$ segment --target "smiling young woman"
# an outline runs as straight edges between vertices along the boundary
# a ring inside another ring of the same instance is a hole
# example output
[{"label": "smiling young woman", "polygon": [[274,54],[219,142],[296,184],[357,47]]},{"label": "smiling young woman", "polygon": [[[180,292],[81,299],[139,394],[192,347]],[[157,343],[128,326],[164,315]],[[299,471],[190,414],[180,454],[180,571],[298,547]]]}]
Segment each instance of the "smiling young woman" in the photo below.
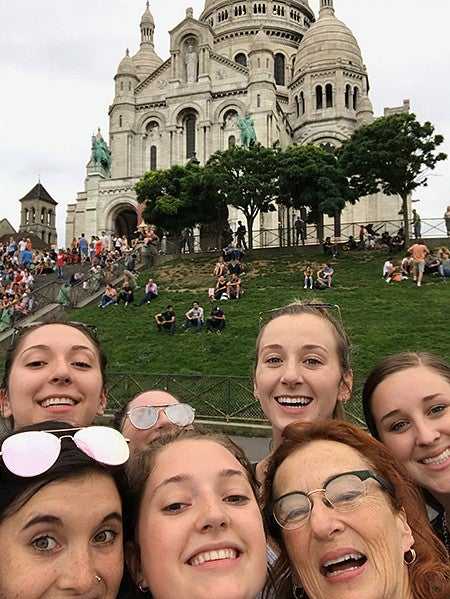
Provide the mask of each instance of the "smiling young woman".
[{"label": "smiling young woman", "polygon": [[266,544],[261,513],[256,497],[256,489],[249,462],[241,449],[225,437],[184,430],[154,442],[135,457],[129,466],[129,496],[127,500],[127,527],[131,528],[132,539],[126,545],[126,558],[134,582],[143,597],[149,590],[153,599],[208,599],[219,596],[223,599],[254,599],[264,583],[266,571]]},{"label": "smiling young woman", "polygon": [[433,527],[450,552],[450,535],[447,522],[450,511],[450,364],[436,355],[424,352],[405,352],[383,358],[370,372],[363,389],[363,407],[367,425],[371,433],[385,444],[393,456],[404,468],[413,481],[424,490],[426,501],[439,512],[433,520]]},{"label": "smiling young woman", "polygon": [[[273,311],[268,322],[262,326],[256,344],[256,360],[253,379],[255,397],[271,424],[274,449],[281,441],[283,429],[290,423],[300,421],[313,421],[329,418],[344,418],[343,406],[351,397],[353,378],[350,362],[351,349],[349,340],[341,323],[330,315],[330,309],[323,304],[296,302]],[[262,480],[264,476],[265,460],[257,466],[258,479]]]},{"label": "smiling young woman", "polygon": [[98,341],[88,328],[81,323],[63,322],[55,323],[42,323],[21,329],[7,353],[3,378],[0,389],[0,407],[2,417],[7,420],[12,429],[31,424],[51,420],[62,420],[76,426],[89,426],[97,416],[103,415],[106,404],[107,391],[106,386],[106,372],[107,358]]}]

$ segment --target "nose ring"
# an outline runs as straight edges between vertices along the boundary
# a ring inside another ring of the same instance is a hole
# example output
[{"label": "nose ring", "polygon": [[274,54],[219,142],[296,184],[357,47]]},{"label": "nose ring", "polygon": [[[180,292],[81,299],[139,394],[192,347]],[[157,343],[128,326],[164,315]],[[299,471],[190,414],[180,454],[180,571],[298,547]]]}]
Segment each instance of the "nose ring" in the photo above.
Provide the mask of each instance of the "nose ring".
[{"label": "nose ring", "polygon": [[98,584],[102,579],[103,578],[97,575],[95,575],[95,578]]}]

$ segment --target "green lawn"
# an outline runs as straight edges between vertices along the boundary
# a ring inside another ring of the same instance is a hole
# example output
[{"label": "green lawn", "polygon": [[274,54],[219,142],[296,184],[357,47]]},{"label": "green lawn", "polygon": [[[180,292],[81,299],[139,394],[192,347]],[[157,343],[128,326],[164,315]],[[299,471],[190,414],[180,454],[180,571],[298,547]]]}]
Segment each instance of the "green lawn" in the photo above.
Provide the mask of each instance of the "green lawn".
[{"label": "green lawn", "polygon": [[[222,336],[182,332],[184,314],[194,300],[198,300],[208,314],[212,303],[207,297],[207,288],[216,283],[212,273],[215,262],[214,255],[175,260],[140,274],[137,301],[141,299],[146,279],[150,274],[159,285],[159,297],[148,306],[113,307],[103,310],[94,305],[71,312],[69,318],[97,325],[101,339],[109,358],[111,371],[132,371],[154,373],[226,375],[249,376],[252,370],[253,350],[261,318],[265,318],[269,310],[283,305],[297,298],[314,298],[339,305],[344,323],[353,344],[353,362],[356,381],[363,381],[369,370],[381,356],[404,350],[428,350],[450,359],[448,314],[450,305],[450,280],[425,277],[422,288],[417,288],[412,280],[387,284],[381,276],[382,267],[387,255],[384,250],[343,253],[332,264],[335,269],[335,282],[333,288],[323,291],[303,290],[303,269],[309,261],[316,270],[323,262],[323,255],[262,255],[255,253],[246,259],[244,279],[245,296],[239,301],[220,302],[226,314],[227,324]],[[173,303],[177,317],[177,331],[174,338],[156,330],[153,315]]]}]

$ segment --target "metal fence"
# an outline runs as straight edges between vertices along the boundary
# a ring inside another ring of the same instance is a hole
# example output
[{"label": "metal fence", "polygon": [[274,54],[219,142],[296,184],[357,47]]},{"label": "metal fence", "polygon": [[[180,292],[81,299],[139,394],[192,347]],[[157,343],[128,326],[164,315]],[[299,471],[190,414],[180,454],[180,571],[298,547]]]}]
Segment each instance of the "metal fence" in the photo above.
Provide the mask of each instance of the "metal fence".
[{"label": "metal fence", "polygon": [[[264,249],[284,247],[297,247],[295,229],[280,226],[274,229],[254,229],[252,237],[253,249]],[[159,241],[159,253],[163,254],[176,253],[195,253],[209,249],[203,246],[201,235],[196,234],[191,236],[189,247],[180,246],[181,240],[167,236],[163,246]],[[346,242],[349,236],[359,239],[360,223],[341,223],[339,227],[339,235],[336,234],[335,226],[332,222],[323,225],[321,238],[324,239],[328,236],[337,241]],[[436,238],[438,239],[447,238],[447,232],[444,220],[441,218],[421,219],[421,238],[426,239]],[[376,221],[370,224],[379,236],[384,232],[394,235],[403,225],[403,220]],[[307,224],[305,245],[319,245],[318,227],[314,224]],[[410,232],[410,240],[414,239],[413,231]]]},{"label": "metal fence", "polygon": [[[109,375],[110,381],[107,408],[108,413],[114,413],[137,394],[154,389],[164,390],[172,394],[181,401],[191,405],[196,409],[196,418],[227,423],[244,423],[267,424],[266,418],[253,394],[253,383],[251,377],[198,375],[164,374],[142,373],[126,373],[114,372]],[[356,382],[352,403],[347,404],[346,409],[349,419],[359,425],[363,424],[360,396],[362,383]]]}]

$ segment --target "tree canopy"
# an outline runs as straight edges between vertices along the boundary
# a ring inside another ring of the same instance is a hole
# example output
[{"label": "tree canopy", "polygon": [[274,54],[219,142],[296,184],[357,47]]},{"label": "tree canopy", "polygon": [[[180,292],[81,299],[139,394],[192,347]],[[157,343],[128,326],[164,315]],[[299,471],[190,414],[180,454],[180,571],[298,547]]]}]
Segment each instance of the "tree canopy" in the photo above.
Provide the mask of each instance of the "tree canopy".
[{"label": "tree canopy", "polygon": [[247,149],[242,147],[235,147],[225,151],[219,151],[212,155],[205,166],[206,176],[210,186],[210,191],[214,188],[216,201],[221,200],[243,212],[247,221],[249,245],[252,248],[252,238],[253,224],[256,217],[260,212],[267,212],[275,210],[273,201],[277,199],[279,194],[278,177],[278,151],[258,144]]},{"label": "tree canopy", "polygon": [[409,218],[407,201],[409,194],[419,187],[427,185],[429,171],[435,168],[437,162],[447,158],[446,154],[436,152],[436,148],[443,142],[443,136],[434,133],[434,126],[428,121],[423,124],[419,123],[415,115],[407,113],[397,113],[377,120],[356,130],[350,139],[346,140],[338,151],[338,160],[343,171],[349,177],[350,185],[355,189],[359,196],[368,195],[381,191],[388,195],[399,195],[402,199],[402,208],[404,221],[405,239],[409,240]]},{"label": "tree canopy", "polygon": [[318,222],[322,214],[326,214],[331,217],[340,213],[348,200],[354,203],[356,198],[349,186],[348,181],[339,168],[335,155],[328,152],[311,143],[305,146],[290,146],[280,154],[280,203],[293,208],[309,207],[308,222]]},{"label": "tree canopy", "polygon": [[214,222],[217,218],[217,205],[210,201],[208,183],[204,178],[204,169],[192,163],[185,165],[175,165],[166,170],[147,171],[135,186],[138,201],[146,204],[143,214],[144,220],[157,226],[177,236],[184,227],[192,227],[197,224]]}]

